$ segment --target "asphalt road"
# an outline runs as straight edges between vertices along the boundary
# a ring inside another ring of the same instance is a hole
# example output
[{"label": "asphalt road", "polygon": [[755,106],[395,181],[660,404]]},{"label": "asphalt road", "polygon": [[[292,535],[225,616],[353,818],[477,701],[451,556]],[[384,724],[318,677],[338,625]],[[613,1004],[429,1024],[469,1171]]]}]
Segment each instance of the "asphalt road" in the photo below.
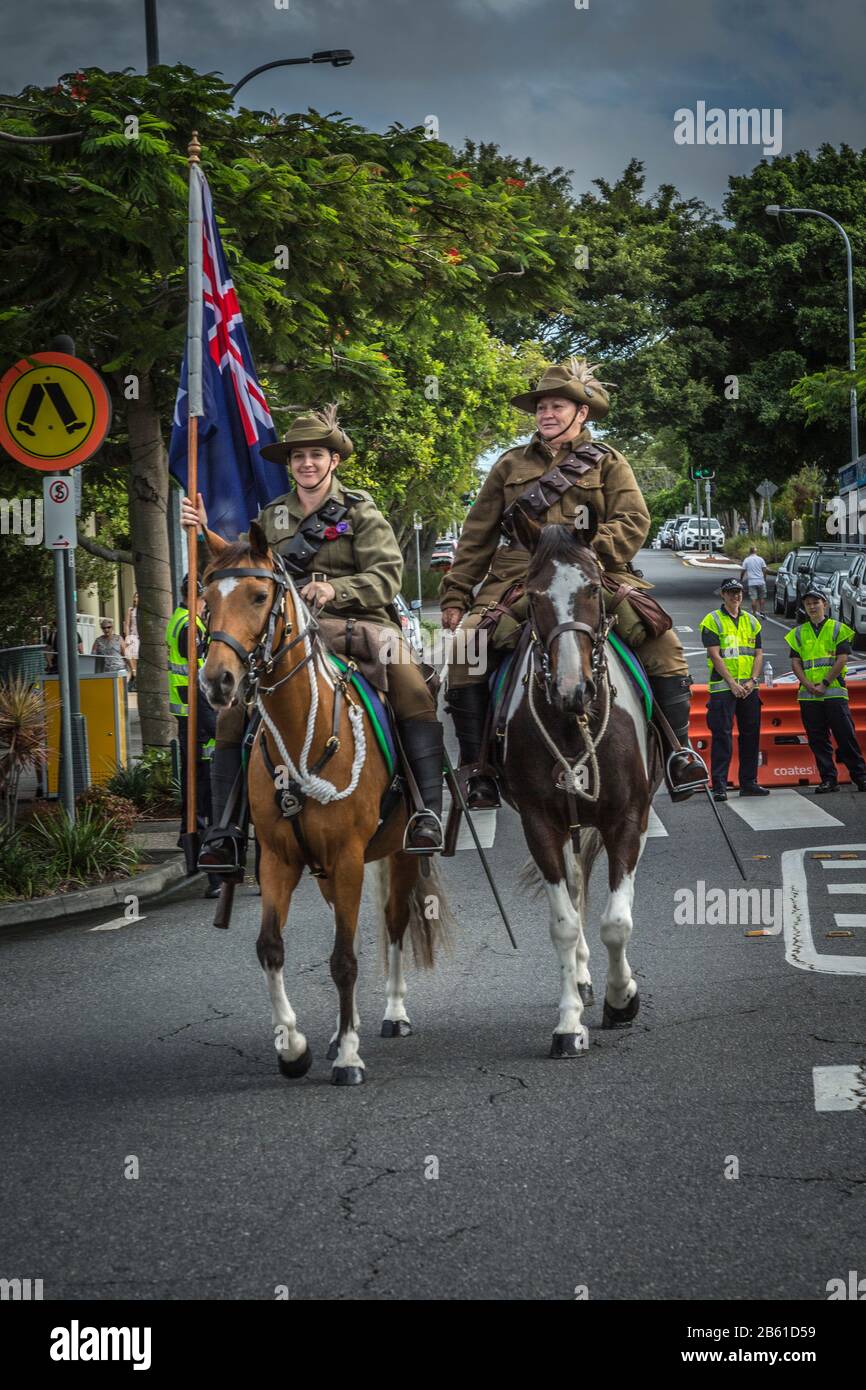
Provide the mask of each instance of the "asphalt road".
[{"label": "asphalt road", "polygon": [[[502,811],[491,860],[509,904],[520,950],[512,952],[473,854],[461,853],[444,867],[460,931],[453,951],[432,973],[409,972],[410,1039],[378,1037],[384,996],[371,917],[364,907],[359,995],[367,1084],[350,1090],[331,1087],[325,1053],[335,1014],[328,915],[314,882],[306,878],[296,895],[287,931],[287,989],[316,1057],[308,1077],[289,1083],[277,1074],[264,981],[254,953],[260,901],[244,888],[228,934],[211,929],[212,905],[188,894],[125,926],[97,917],[71,927],[5,934],[1,942],[4,1047],[0,1056],[3,1169],[0,1276],[44,1279],[44,1298],[272,1299],[282,1286],[290,1298],[572,1298],[585,1285],[590,1299],[826,1298],[828,1280],[866,1271],[865,1103],[866,1073],[866,872],[851,845],[866,851],[866,800],[847,790],[830,799],[774,791],[776,829],[743,820],[736,797],[720,809],[746,865],[750,888],[767,889],[775,935],[746,937],[750,923],[677,924],[684,901],[739,882],[708,803],[656,801],[657,823],[639,871],[630,959],[638,974],[643,1009],[630,1032],[600,1031],[605,955],[596,929],[603,885],[597,871],[588,933],[598,1004],[588,1012],[590,1052],[570,1062],[547,1058],[558,998],[558,972],[543,903],[517,894],[516,877],[526,852],[515,816]],[[664,553],[641,560],[680,627],[697,629],[717,582]],[[850,938],[827,939],[840,914],[862,919]],[[784,887],[791,908],[785,933],[771,891]]]}]

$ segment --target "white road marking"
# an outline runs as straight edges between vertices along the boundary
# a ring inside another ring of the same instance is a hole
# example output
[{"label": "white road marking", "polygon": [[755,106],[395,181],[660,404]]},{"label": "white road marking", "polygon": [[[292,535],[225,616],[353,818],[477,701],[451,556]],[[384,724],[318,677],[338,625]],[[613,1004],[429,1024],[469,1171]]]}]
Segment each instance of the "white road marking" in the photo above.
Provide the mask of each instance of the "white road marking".
[{"label": "white road marking", "polygon": [[855,1065],[813,1067],[813,1081],[816,1112],[833,1112],[859,1109],[866,1112],[866,1076],[862,1067]]},{"label": "white road marking", "polygon": [[[485,849],[493,848],[495,842],[497,810],[491,809],[476,811],[471,813],[481,846]],[[455,850],[475,850],[475,845],[465,817],[462,817]],[[449,791],[446,787],[443,792],[443,810],[442,823],[444,828],[450,811],[451,799]]]},{"label": "white road marking", "polygon": [[651,805],[649,813],[647,832],[646,833],[648,838],[657,838],[668,837],[668,832],[660,818],[653,807]]},{"label": "white road marking", "polygon": [[124,917],[87,929],[91,933],[96,932],[113,931],[118,930],[126,926],[138,923],[146,919],[146,914],[134,918]]},{"label": "white road marking", "polygon": [[729,808],[742,818],[753,830],[760,831],[803,829],[817,827],[842,826],[843,822],[830,815],[812,800],[789,788],[774,788],[770,796],[765,798],[744,798],[734,795],[728,801]]},{"label": "white road marking", "polygon": [[682,633],[692,633],[694,630],[692,626],[684,625],[676,625],[676,631]]},{"label": "white road marking", "polygon": [[837,927],[845,929],[860,928],[866,927],[866,914],[856,914],[836,913],[834,919]]},{"label": "white road marking", "polygon": [[837,844],[815,846],[783,852],[781,861],[783,904],[783,925],[786,947],[786,960],[797,968],[840,975],[866,975],[866,955],[831,955],[818,952],[814,943],[807,889],[806,856],[818,853],[838,853],[840,849],[859,851],[866,850],[866,844],[854,844],[841,847]]},{"label": "white road marking", "polygon": [[791,631],[798,624],[784,623],[766,613],[761,616],[760,620],[763,622],[770,622],[786,631]]},{"label": "white road marking", "polygon": [[866,859],[853,859],[845,861],[834,859],[818,860],[825,869],[839,870],[866,869]]},{"label": "white road marking", "polygon": [[862,894],[866,893],[866,883],[855,882],[846,883],[846,882],[827,884],[827,890],[829,894]]}]

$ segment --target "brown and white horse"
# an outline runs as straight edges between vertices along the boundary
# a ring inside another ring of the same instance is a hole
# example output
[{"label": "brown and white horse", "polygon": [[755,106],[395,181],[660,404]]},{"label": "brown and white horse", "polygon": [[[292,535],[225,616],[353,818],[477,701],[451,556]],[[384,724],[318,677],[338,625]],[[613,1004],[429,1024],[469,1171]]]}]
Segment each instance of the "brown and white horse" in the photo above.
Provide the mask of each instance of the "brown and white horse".
[{"label": "brown and white horse", "polygon": [[591,544],[597,525],[593,509],[587,509],[588,527],[582,531],[563,525],[538,526],[517,509],[515,536],[531,553],[526,587],[532,636],[511,690],[502,763],[505,796],[520,814],[532,861],[522,878],[526,885],[541,876],[548,901],[551,933],[561,969],[561,996],[550,1056],[575,1057],[588,1048],[588,1033],[582,1022],[583,1007],[593,1002],[585,928],[588,883],[593,864],[603,847],[608,859],[609,893],[601,918],[601,939],[607,948],[609,964],[602,1027],[628,1026],[639,1011],[638,989],[625,952],[631,933],[636,869],[644,847],[652,798],[662,776],[660,757],[650,736],[642,704],[619,657],[607,642],[599,562]]},{"label": "brown and white horse", "polygon": [[[315,631],[315,623],[278,556],[273,555],[260,525],[251,523],[248,542],[227,543],[210,531],[206,538],[212,558],[203,578],[210,617],[211,645],[198,679],[212,707],[223,708],[252,690],[263,719],[251,751],[248,776],[250,811],[260,845],[261,925],[256,951],[267,978],[280,1071],[289,1078],[305,1075],[313,1058],[285,991],[283,931],[293,893],[306,866],[315,866],[319,887],[334,916],[335,933],[330,965],[339,998],[339,1021],[328,1052],[334,1084],[351,1085],[364,1081],[355,998],[357,960],[354,945],[366,863],[374,875],[387,968],[387,998],[381,1036],[405,1036],[412,1031],[405,1005],[403,941],[408,926],[417,964],[433,966],[435,941],[450,919],[436,868],[421,879],[418,856],[402,852],[405,812],[400,805],[376,837],[381,798],[391,778],[376,748],[368,714],[348,690],[338,693],[341,683]],[[290,781],[300,786],[305,798],[299,817],[303,844],[277,804],[278,790]],[[276,784],[261,750],[266,739],[268,759],[279,775]]]}]

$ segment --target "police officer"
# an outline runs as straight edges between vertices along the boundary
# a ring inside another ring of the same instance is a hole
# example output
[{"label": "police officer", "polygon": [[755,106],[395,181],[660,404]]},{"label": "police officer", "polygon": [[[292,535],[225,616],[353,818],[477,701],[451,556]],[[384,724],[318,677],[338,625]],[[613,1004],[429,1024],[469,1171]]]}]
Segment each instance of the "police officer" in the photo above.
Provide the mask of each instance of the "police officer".
[{"label": "police officer", "polygon": [[[404,749],[425,809],[413,817],[407,829],[406,848],[422,854],[442,851],[443,843],[441,824],[444,740],[435,702],[416,656],[405,641],[391,606],[401,587],[404,560],[393,529],[368,492],[344,487],[335,471],[353,452],[353,444],[337,422],[335,406],[297,416],[282,443],[264,447],[263,456],[289,466],[294,486],[263,509],[258,518],[271,546],[285,559],[306,603],[320,606],[325,616],[363,619],[389,630],[388,694]],[[218,714],[214,775],[214,812],[218,820],[240,763],[244,711],[236,704]],[[207,844],[199,860],[202,867],[212,864],[226,874],[234,861],[230,834],[223,842]],[[197,510],[184,498],[182,524],[208,526],[201,495]]]},{"label": "police officer", "polygon": [[[608,579],[639,589],[652,588],[632,567],[632,560],[645,541],[651,524],[648,509],[627,459],[609,444],[594,441],[585,421],[605,419],[609,408],[609,394],[585,359],[574,359],[546,369],[536,389],[514,397],[511,404],[535,417],[537,429],[528,444],[507,450],[491,469],[464,524],[454,560],[439,589],[443,627],[451,631],[460,626],[465,640],[457,645],[448,671],[448,705],[459,741],[461,767],[478,761],[488,704],[488,673],[466,658],[478,628],[517,582],[525,580],[530,557],[509,530],[508,509],[517,502],[526,510],[525,493],[554,469],[567,470],[561,482],[545,482],[538,489],[541,504],[527,503],[539,524],[573,524],[588,503],[600,519],[592,545]],[[682,647],[673,629],[651,638],[626,599],[617,606],[617,633],[638,651],[651,683],[654,697],[683,748],[688,742],[690,677]],[[706,786],[706,770],[697,755],[677,750],[667,762],[673,798],[679,800]],[[490,778],[478,775],[468,778],[468,805],[473,809],[499,805],[498,790]],[[501,645],[498,629],[493,644]]]},{"label": "police officer", "polygon": [[[188,575],[184,575],[181,586],[181,602],[172,615],[167,626],[165,639],[168,650],[168,677],[170,709],[177,719],[181,774],[181,835],[186,831],[187,739],[188,701],[188,634],[189,630]],[[196,808],[199,833],[208,826],[211,816],[211,764],[215,747],[216,719],[215,712],[197,687],[197,711]],[[207,631],[202,616],[204,603],[199,582],[198,589],[196,623],[198,658],[199,668],[203,663]],[[215,875],[209,875],[209,884],[204,897],[213,898],[219,894],[221,879]]]},{"label": "police officer", "polygon": [[735,717],[738,729],[740,797],[767,796],[770,791],[757,783],[758,772],[761,705],[758,688],[763,661],[761,626],[755,616],[741,611],[744,588],[738,579],[727,578],[720,587],[722,607],[707,614],[700,625],[708,660],[708,700],[707,723],[712,734],[711,767],[713,797],[718,803],[727,799],[727,777],[733,749],[732,732]]},{"label": "police officer", "polygon": [[802,722],[822,780],[815,790],[816,794],[835,793],[839,788],[830,734],[836,740],[837,759],[846,766],[858,791],[866,791],[866,762],[858,746],[845,683],[846,659],[852,649],[853,629],[828,617],[826,598],[820,589],[811,586],[802,598],[807,621],[787,633],[785,639],[792,651],[791,666],[800,683],[798,698]]}]

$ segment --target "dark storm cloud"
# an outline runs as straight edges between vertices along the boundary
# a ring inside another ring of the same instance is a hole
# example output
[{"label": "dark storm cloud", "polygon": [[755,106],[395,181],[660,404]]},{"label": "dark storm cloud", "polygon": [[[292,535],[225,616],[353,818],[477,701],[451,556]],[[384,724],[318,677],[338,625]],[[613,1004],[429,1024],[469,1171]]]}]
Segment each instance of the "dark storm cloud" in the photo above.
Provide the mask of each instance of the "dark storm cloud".
[{"label": "dark storm cloud", "polygon": [[[718,205],[730,173],[747,171],[762,155],[758,147],[677,146],[673,140],[674,111],[704,101],[709,106],[782,108],[785,153],[829,143],[866,144],[866,117],[859,91],[866,20],[859,0],[589,0],[589,9],[577,10],[573,0],[290,0],[287,11],[271,0],[161,0],[160,21],[161,60],[221,71],[229,80],[276,56],[301,56],[318,48],[349,47],[357,57],[351,68],[301,67],[259,77],[245,90],[243,100],[262,108],[340,110],[369,127],[383,129],[394,120],[412,126],[435,114],[444,140],[459,146],[465,137],[494,141],[511,152],[573,169],[578,191],[599,175],[613,179],[633,156],[645,161],[650,188],[665,179]],[[0,87],[13,92],[28,82],[47,83],[79,65],[144,67],[143,0],[43,0],[3,19]]]}]

